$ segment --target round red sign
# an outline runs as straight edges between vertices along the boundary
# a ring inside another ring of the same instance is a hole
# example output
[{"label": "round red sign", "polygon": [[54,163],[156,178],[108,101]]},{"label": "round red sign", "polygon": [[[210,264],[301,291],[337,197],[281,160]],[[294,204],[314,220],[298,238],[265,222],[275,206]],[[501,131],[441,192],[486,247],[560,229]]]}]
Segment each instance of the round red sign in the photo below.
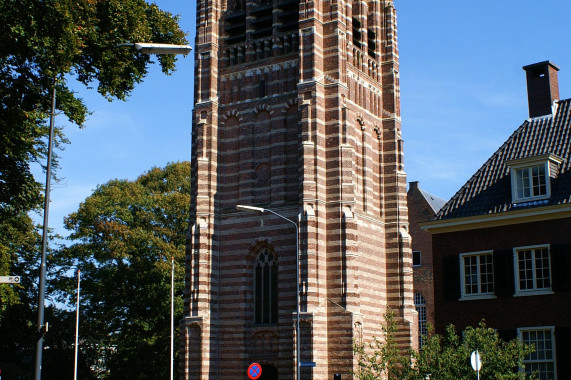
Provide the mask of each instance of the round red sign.
[{"label": "round red sign", "polygon": [[247,372],[249,379],[254,380],[259,379],[262,373],[262,368],[260,364],[256,363],[252,363],[248,368]]}]

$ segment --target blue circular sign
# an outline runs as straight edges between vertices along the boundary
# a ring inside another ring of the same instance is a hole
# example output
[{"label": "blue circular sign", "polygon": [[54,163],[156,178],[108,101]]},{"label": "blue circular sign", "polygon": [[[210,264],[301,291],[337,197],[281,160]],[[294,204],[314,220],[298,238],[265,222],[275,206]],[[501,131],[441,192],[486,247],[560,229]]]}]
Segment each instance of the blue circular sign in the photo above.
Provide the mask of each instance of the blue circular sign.
[{"label": "blue circular sign", "polygon": [[256,363],[252,363],[248,368],[247,372],[249,379],[254,380],[259,379],[262,373],[262,368],[260,364]]}]

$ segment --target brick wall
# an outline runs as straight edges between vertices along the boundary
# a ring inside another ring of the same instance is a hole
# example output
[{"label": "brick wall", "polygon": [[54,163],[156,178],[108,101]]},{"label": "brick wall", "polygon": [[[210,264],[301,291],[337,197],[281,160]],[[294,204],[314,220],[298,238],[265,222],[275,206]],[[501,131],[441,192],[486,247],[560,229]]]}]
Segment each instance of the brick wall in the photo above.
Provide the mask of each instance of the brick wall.
[{"label": "brick wall", "polygon": [[409,189],[407,193],[407,200],[409,212],[409,227],[412,240],[412,251],[421,251],[421,266],[417,267],[413,267],[413,283],[414,293],[418,292],[422,294],[426,302],[427,322],[434,326],[435,322],[434,317],[434,298],[433,275],[433,263],[432,236],[429,232],[425,231],[420,228],[420,223],[429,221],[433,219],[435,215],[435,211],[431,208],[423,194],[419,190],[417,181],[409,184]]},{"label": "brick wall", "polygon": [[[495,254],[505,253],[510,255],[512,248],[549,243],[552,247],[571,243],[568,232],[571,227],[570,218],[497,227],[433,235],[436,321],[436,332],[443,332],[447,324],[454,323],[460,330],[469,325],[475,326],[483,317],[489,326],[501,330],[514,330],[518,327],[555,325],[568,326],[571,309],[571,289],[567,286],[567,291],[557,291],[552,295],[515,297],[511,294],[501,295],[494,299],[486,300],[458,301],[458,297],[447,291],[452,285],[453,276],[449,272],[455,265],[447,266],[446,261],[456,257],[460,253],[493,250]],[[500,271],[511,279],[513,272],[506,268]],[[502,281],[501,276],[494,281]],[[552,264],[552,270],[557,269]],[[570,264],[569,260],[564,258]]]}]

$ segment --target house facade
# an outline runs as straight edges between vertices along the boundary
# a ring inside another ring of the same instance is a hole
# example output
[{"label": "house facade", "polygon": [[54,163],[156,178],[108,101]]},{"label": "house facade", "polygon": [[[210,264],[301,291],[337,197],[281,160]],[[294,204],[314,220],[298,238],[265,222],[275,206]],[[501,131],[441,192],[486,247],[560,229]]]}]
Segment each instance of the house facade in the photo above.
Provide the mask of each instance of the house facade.
[{"label": "house facade", "polygon": [[[381,324],[388,309],[395,311],[401,329],[398,338],[404,347],[414,346],[417,341],[406,198],[406,176],[403,169],[396,14],[393,1],[368,1],[302,2],[295,0],[198,0],[197,7],[195,98],[192,137],[192,187],[191,224],[187,245],[185,317],[181,323],[181,379],[247,379],[247,370],[254,361],[262,366],[262,379],[317,379],[348,378],[356,363],[352,350],[353,342],[366,342],[382,335]],[[236,208],[240,205],[273,210],[257,215]]]},{"label": "house facade", "polygon": [[414,298],[415,308],[418,314],[419,347],[421,347],[424,337],[426,337],[430,326],[434,327],[435,323],[434,314],[434,303],[432,238],[431,234],[421,228],[421,223],[427,222],[433,219],[441,208],[445,205],[446,201],[421,189],[418,182],[411,181],[407,193],[407,202],[409,213],[409,231],[412,241],[411,245],[412,253],[413,279]]},{"label": "house facade", "polygon": [[525,360],[525,372],[538,371],[540,379],[571,379],[571,372],[569,340],[571,336],[571,166],[571,99],[560,100],[557,78],[558,67],[548,61],[523,67],[526,73],[529,105],[529,117],[467,182],[438,213],[434,221],[424,224],[423,228],[431,233],[434,258],[435,325],[437,332],[443,332],[446,325],[452,323],[459,329],[476,325],[482,318],[506,340],[517,337],[536,348]]}]

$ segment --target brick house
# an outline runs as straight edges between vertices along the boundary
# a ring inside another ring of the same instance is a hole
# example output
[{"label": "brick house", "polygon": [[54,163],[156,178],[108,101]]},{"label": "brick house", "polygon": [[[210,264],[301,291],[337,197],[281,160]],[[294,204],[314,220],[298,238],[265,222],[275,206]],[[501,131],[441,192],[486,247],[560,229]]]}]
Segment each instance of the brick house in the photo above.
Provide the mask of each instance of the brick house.
[{"label": "brick house", "polygon": [[421,189],[418,182],[413,181],[409,183],[409,188],[407,194],[407,202],[409,213],[409,231],[412,241],[411,245],[412,253],[414,301],[416,310],[418,314],[419,347],[421,345],[423,336],[427,336],[428,324],[435,326],[434,313],[433,265],[432,242],[432,237],[430,233],[421,229],[420,224],[432,220],[441,208],[445,205],[446,201]]},{"label": "brick house", "polygon": [[435,220],[422,226],[432,234],[434,258],[435,331],[442,333],[446,325],[453,323],[459,329],[476,324],[483,318],[505,338],[517,337],[536,347],[536,353],[526,357],[526,371],[539,371],[541,379],[571,379],[571,351],[569,344],[571,337],[571,99],[560,100],[557,76],[558,67],[547,61],[524,67],[527,80],[529,117],[467,182],[438,213]]},{"label": "brick house", "polygon": [[[248,366],[254,361],[262,365],[262,379],[296,379],[297,362],[314,365],[300,369],[302,379],[331,379],[337,374],[347,380],[355,364],[352,349],[353,341],[369,341],[382,335],[381,324],[388,308],[395,310],[400,327],[400,344],[414,347],[417,341],[406,195],[406,175],[403,167],[396,13],[393,1],[356,2],[345,0],[330,2],[302,2],[295,0],[198,0],[195,49],[195,97],[192,132],[192,187],[191,224],[187,243],[185,317],[181,322],[181,377],[185,379],[245,379]],[[291,220],[293,225],[271,213],[257,215],[237,210],[236,205],[263,207]],[[300,299],[300,335],[296,336],[296,305]],[[296,234],[299,225],[299,283],[297,276]],[[299,343],[301,356],[295,354]]]}]

